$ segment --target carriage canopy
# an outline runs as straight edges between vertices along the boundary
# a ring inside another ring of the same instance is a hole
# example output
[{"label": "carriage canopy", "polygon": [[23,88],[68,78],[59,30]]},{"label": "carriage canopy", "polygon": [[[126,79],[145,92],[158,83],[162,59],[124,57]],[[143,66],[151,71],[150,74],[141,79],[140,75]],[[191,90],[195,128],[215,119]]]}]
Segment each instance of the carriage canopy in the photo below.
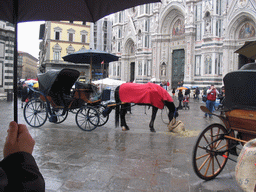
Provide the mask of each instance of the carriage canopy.
[{"label": "carriage canopy", "polygon": [[248,64],[244,66],[239,70],[228,73],[223,79],[225,87],[225,97],[224,104],[225,108],[232,110],[233,109],[241,109],[256,110],[256,78],[256,64],[254,63],[252,64]]},{"label": "carriage canopy", "polygon": [[72,87],[80,75],[80,72],[76,70],[72,69],[64,68],[66,69],[58,70],[51,70],[45,73],[38,74],[39,88],[39,90],[43,92],[44,94],[49,95],[49,93],[54,92],[61,92],[67,95],[69,95]]}]

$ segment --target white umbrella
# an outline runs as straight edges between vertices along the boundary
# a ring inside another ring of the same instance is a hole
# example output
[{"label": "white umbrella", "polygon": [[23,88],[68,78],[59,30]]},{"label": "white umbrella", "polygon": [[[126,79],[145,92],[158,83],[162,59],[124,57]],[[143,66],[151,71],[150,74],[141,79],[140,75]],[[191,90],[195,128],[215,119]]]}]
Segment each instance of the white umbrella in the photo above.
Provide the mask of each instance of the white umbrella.
[{"label": "white umbrella", "polygon": [[124,81],[111,79],[109,78],[104,78],[106,79],[96,80],[98,81],[93,81],[94,84],[101,84],[105,85],[118,86],[124,83],[127,83]]},{"label": "white umbrella", "polygon": [[24,82],[27,84],[32,83],[34,84],[38,82],[37,80],[31,79]]}]

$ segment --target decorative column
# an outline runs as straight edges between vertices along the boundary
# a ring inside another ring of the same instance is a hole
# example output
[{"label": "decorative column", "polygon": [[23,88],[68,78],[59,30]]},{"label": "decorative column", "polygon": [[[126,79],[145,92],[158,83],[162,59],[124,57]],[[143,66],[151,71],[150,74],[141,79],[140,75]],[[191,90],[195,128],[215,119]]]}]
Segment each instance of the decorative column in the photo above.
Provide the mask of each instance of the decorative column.
[{"label": "decorative column", "polygon": [[186,44],[185,57],[184,82],[184,83],[191,86],[194,79],[194,66],[195,60],[194,56],[195,40],[195,34],[194,15],[194,3],[193,1],[189,1],[187,2],[186,3],[186,7],[185,26],[185,40]]}]

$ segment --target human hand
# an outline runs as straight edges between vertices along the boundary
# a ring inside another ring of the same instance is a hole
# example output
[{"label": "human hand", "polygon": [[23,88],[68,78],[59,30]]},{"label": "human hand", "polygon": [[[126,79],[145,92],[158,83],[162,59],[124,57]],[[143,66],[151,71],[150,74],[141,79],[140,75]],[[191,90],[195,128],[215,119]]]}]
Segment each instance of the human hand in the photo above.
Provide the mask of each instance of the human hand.
[{"label": "human hand", "polygon": [[35,143],[35,141],[31,136],[25,124],[17,124],[16,122],[12,121],[9,125],[8,134],[6,138],[6,140],[4,148],[4,157],[6,157],[11,154],[18,152],[26,152],[32,154]]}]

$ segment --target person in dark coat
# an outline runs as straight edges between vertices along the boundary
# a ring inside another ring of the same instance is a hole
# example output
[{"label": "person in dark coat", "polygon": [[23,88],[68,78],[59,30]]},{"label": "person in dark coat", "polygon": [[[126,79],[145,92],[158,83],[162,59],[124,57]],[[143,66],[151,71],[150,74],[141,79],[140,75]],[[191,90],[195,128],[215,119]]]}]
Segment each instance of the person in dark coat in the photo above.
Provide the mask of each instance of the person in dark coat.
[{"label": "person in dark coat", "polygon": [[32,155],[33,150],[35,143],[34,139],[31,136],[27,129],[26,125],[18,124],[16,122],[12,121],[9,126],[8,133],[4,147],[3,154],[4,152],[4,159],[0,163],[0,191],[10,192],[17,191],[23,191],[30,192],[34,191],[39,192],[45,192],[45,182],[43,177],[39,170],[35,160]]},{"label": "person in dark coat", "polygon": [[182,109],[182,107],[183,95],[182,90],[179,90],[178,95],[179,104],[178,109]]}]

